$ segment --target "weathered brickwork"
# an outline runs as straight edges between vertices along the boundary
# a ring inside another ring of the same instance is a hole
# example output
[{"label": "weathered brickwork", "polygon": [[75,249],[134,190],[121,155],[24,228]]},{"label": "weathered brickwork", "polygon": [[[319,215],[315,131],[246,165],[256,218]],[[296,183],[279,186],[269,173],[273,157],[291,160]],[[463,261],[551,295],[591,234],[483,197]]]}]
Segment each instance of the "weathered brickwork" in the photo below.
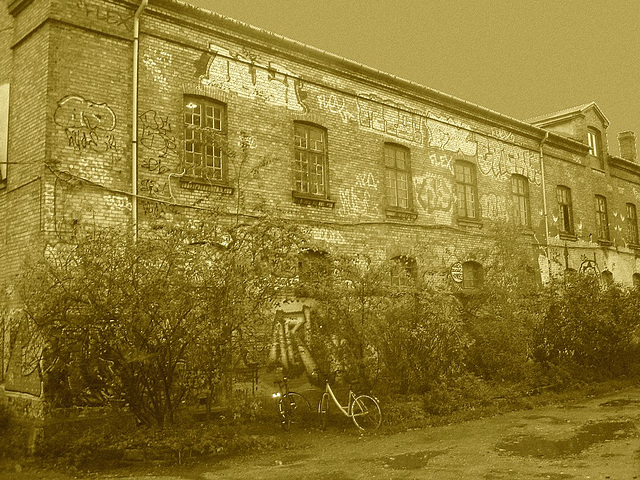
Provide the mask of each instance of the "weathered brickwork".
[{"label": "weathered brickwork", "polygon": [[[381,260],[403,254],[415,258],[421,273],[446,276],[453,264],[476,259],[476,252],[488,242],[486,232],[493,223],[517,221],[517,199],[512,192],[514,177],[526,192],[530,212],[521,233],[532,248],[524,253],[539,262],[541,279],[568,269],[592,268],[613,273],[614,279],[629,285],[640,270],[635,247],[627,242],[627,203],[640,204],[640,165],[607,155],[606,120],[596,107],[585,108],[543,125],[529,124],[216,15],[169,0],[152,0],[141,14],[137,70],[139,83],[133,92],[134,21],[139,4],[125,0],[22,0],[0,7],[0,83],[10,82],[9,164],[6,186],[0,192],[0,204],[5,222],[0,231],[5,281],[17,273],[29,248],[76,240],[100,227],[130,224],[136,204],[140,231],[158,221],[186,222],[211,212],[255,217],[257,204],[304,226],[315,248],[332,253],[365,253]],[[214,181],[196,177],[189,169],[186,153],[185,106],[191,98],[222,107],[221,133],[226,170]],[[319,129],[324,133],[326,195],[294,195],[295,124]],[[395,207],[388,201],[385,147],[402,149],[410,166],[406,206]],[[461,218],[458,206],[461,202],[455,165],[468,165],[473,172],[475,218]],[[597,238],[595,195],[607,197],[609,242]],[[559,185],[571,189],[571,233],[563,232],[557,189]],[[589,128],[602,133],[600,148],[605,170],[589,151]],[[12,387],[32,392],[31,386],[12,374]],[[132,171],[137,146],[137,196],[133,196]],[[137,142],[134,148],[134,92],[137,98]],[[3,350],[3,375],[10,363],[8,348]]]}]

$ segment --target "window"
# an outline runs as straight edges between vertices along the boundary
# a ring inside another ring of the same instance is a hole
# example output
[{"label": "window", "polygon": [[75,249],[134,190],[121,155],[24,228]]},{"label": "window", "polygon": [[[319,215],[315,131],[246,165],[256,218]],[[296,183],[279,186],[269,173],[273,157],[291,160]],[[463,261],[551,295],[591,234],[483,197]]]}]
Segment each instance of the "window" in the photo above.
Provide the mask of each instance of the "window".
[{"label": "window", "polygon": [[601,273],[601,280],[603,287],[607,287],[613,284],[614,280],[613,273],[610,271],[606,270]]},{"label": "window", "polygon": [[626,209],[627,217],[626,215],[627,231],[627,243],[635,245],[639,245],[637,218],[636,206],[631,203],[626,203]]},{"label": "window", "polygon": [[329,255],[326,251],[306,249],[298,255],[298,277],[301,282],[316,282],[330,274],[331,270],[330,265],[330,259]]},{"label": "window", "polygon": [[473,261],[469,261],[462,264],[463,274],[463,278],[462,287],[465,289],[469,289],[480,288],[482,285],[483,276],[482,267],[479,263]]},{"label": "window", "polygon": [[557,200],[559,211],[558,220],[559,232],[563,234],[572,235],[574,234],[572,208],[571,191],[568,187],[559,185],[556,191]]},{"label": "window", "polygon": [[294,191],[299,193],[327,197],[327,192],[326,177],[327,179],[326,131],[321,128],[307,124],[295,123],[294,133],[295,149],[294,172]]},{"label": "window", "polygon": [[522,226],[530,226],[530,217],[529,194],[528,181],[526,177],[519,175],[513,175],[511,178],[511,182],[514,206],[514,215],[517,223]]},{"label": "window", "polygon": [[608,220],[606,199],[604,196],[596,195],[595,197],[596,219],[596,226],[597,236],[598,240],[602,240],[609,241],[609,233]]},{"label": "window", "polygon": [[604,171],[604,159],[602,150],[602,146],[601,135],[599,131],[594,129],[588,129],[587,136],[589,148],[589,154],[598,159],[598,168]]},{"label": "window", "polygon": [[640,273],[635,273],[632,275],[632,279],[633,287],[636,289],[640,288]]},{"label": "window", "polygon": [[226,140],[226,109],[224,105],[199,97],[185,97],[184,113],[185,129],[185,153],[184,162],[186,175],[212,180],[227,181],[227,166],[223,147]]},{"label": "window", "polygon": [[406,209],[410,208],[410,199],[409,188],[411,179],[410,178],[409,150],[398,145],[390,144],[385,144],[384,151],[384,157],[386,172],[386,194],[388,206]]},{"label": "window", "polygon": [[405,287],[411,285],[415,279],[417,272],[417,265],[415,259],[404,255],[402,255],[391,258],[391,285],[396,286]]},{"label": "window", "polygon": [[464,162],[459,162],[455,164],[455,176],[457,191],[457,199],[458,217],[469,219],[478,219],[477,195],[475,165]]}]

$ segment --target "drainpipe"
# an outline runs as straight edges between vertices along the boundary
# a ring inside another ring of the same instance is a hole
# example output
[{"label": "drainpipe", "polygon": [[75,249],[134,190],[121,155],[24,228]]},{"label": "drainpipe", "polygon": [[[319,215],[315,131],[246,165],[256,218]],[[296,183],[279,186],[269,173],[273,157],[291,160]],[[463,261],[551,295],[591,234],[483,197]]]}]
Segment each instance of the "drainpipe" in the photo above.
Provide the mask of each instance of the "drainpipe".
[{"label": "drainpipe", "polygon": [[545,226],[545,251],[547,259],[549,274],[549,278],[551,278],[550,247],[549,249],[549,223],[547,203],[546,192],[546,184],[545,165],[543,151],[543,146],[547,140],[549,135],[549,131],[545,131],[545,134],[540,143],[540,147],[539,151],[540,155],[541,171],[541,184],[542,188],[543,210],[543,214]]},{"label": "drainpipe", "polygon": [[139,27],[141,14],[148,4],[148,0],[142,0],[134,16],[133,56],[132,96],[132,167],[131,171],[132,193],[132,214],[133,232],[134,240],[137,240],[138,228],[138,188],[137,184],[138,176],[138,116],[138,74],[139,52]]}]

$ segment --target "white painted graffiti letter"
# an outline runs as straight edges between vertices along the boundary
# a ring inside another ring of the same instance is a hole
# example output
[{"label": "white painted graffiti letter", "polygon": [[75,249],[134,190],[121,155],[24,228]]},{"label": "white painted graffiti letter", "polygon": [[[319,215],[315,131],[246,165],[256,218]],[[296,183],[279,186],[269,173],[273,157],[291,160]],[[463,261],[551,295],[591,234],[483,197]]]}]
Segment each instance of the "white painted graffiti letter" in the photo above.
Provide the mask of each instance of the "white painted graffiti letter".
[{"label": "white painted graffiti letter", "polygon": [[225,91],[234,92],[245,98],[260,98],[270,104],[277,106],[282,106],[295,111],[305,111],[306,107],[302,103],[299,92],[301,83],[299,77],[285,67],[275,63],[268,63],[257,61],[255,57],[247,53],[241,54],[233,54],[227,49],[211,44],[212,57],[208,64],[205,75],[200,78],[201,84],[213,86]]}]

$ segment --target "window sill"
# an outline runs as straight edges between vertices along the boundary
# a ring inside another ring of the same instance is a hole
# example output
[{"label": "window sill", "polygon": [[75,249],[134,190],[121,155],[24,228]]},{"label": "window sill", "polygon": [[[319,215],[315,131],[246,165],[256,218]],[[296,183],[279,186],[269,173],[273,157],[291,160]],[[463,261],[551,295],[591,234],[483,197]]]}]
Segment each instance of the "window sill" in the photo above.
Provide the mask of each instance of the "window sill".
[{"label": "window sill", "polygon": [[469,227],[482,228],[482,221],[478,220],[479,219],[467,218],[458,218],[456,223],[460,226]]},{"label": "window sill", "polygon": [[292,196],[294,203],[301,205],[305,205],[318,207],[325,208],[333,208],[336,202],[324,197],[301,193],[302,192],[292,191]]},{"label": "window sill", "polygon": [[599,245],[604,246],[612,246],[613,244],[613,242],[609,240],[602,239],[598,239],[597,242]]},{"label": "window sill", "polygon": [[411,210],[391,207],[387,207],[385,210],[387,220],[388,219],[409,221],[415,221],[417,218],[417,213]]},{"label": "window sill", "polygon": [[627,243],[627,247],[634,250],[640,250],[640,244],[631,243]]},{"label": "window sill", "polygon": [[187,175],[180,177],[180,186],[185,189],[206,191],[231,195],[234,193],[234,188],[224,181],[218,180],[209,180],[202,177],[186,176]]},{"label": "window sill", "polygon": [[560,239],[572,241],[577,241],[578,239],[578,238],[575,234],[567,233],[559,233],[559,235]]}]

